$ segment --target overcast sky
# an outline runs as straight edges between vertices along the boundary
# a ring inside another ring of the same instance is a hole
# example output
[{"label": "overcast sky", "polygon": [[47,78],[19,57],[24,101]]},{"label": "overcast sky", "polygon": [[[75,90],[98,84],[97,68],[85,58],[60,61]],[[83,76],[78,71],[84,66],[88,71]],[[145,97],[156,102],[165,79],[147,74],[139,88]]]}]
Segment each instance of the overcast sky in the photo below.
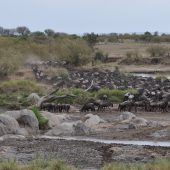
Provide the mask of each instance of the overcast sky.
[{"label": "overcast sky", "polygon": [[51,28],[58,32],[63,32],[81,34],[87,32],[103,33],[116,32],[131,32],[141,32],[148,31],[155,32],[153,31],[164,32],[170,32],[170,0],[0,0],[0,25],[6,28],[12,28],[16,27],[20,25],[24,25],[29,27],[31,31],[41,30],[42,31],[46,28]]}]

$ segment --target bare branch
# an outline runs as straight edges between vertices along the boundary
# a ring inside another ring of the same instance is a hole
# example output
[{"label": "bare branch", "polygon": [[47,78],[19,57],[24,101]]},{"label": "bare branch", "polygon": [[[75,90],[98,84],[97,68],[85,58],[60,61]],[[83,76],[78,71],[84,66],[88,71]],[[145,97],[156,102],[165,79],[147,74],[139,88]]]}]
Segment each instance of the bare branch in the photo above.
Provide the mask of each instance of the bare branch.
[{"label": "bare branch", "polygon": [[94,80],[92,80],[91,85],[84,91],[89,91],[92,87],[94,84]]}]

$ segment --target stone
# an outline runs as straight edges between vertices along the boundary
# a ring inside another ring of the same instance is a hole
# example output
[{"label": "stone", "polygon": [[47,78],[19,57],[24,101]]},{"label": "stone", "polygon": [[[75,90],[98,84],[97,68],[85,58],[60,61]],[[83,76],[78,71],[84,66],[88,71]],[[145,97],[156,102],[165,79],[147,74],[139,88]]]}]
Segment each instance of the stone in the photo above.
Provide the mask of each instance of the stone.
[{"label": "stone", "polygon": [[0,117],[0,136],[2,136],[8,134],[16,134],[17,130],[18,128],[19,130],[19,125],[17,121],[13,118],[7,115],[3,114],[1,114]]},{"label": "stone", "polygon": [[89,114],[88,114],[84,116],[86,117],[84,118],[87,118],[85,122],[84,121],[85,126],[90,127],[92,127],[98,125],[99,123],[103,123],[106,122],[97,115]]}]

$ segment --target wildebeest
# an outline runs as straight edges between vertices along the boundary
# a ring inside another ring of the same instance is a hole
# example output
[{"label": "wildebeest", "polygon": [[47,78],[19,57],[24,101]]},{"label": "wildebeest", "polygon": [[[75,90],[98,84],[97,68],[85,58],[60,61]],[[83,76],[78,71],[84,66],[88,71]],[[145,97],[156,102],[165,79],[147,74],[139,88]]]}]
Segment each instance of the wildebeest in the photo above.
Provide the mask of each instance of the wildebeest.
[{"label": "wildebeest", "polygon": [[121,111],[131,111],[131,110],[133,106],[133,101],[125,101],[121,103],[118,105],[118,110]]},{"label": "wildebeest", "polygon": [[95,111],[95,107],[94,103],[88,103],[84,104],[80,111],[83,112],[91,111]]},{"label": "wildebeest", "polygon": [[113,107],[113,103],[111,102],[103,102],[99,104],[98,107],[98,111],[104,111],[104,109],[108,108]]}]

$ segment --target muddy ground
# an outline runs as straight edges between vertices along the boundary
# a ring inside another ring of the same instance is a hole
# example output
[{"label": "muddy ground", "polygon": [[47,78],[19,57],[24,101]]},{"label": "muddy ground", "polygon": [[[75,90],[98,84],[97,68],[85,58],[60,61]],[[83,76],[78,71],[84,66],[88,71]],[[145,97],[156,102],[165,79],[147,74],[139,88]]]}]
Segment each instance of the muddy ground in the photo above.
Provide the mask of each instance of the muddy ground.
[{"label": "muddy ground", "polygon": [[77,141],[73,141],[45,139],[35,139],[10,139],[0,142],[0,157],[1,161],[4,160],[14,159],[23,164],[26,164],[38,158],[53,159],[61,159],[68,163],[73,165],[79,169],[99,169],[107,163],[112,161],[131,162],[135,163],[140,162],[147,162],[152,160],[155,158],[166,157],[170,157],[170,148],[144,146],[121,145],[115,144],[109,145],[105,144],[90,142]]},{"label": "muddy ground", "polygon": [[[101,118],[107,122],[103,123],[100,123],[100,124],[96,126],[96,131],[91,133],[87,136],[92,137],[93,137],[101,139],[106,139],[113,140],[111,139],[122,140],[142,140],[163,141],[170,141],[170,113],[168,112],[164,113],[160,112],[149,112],[139,111],[136,113],[132,111],[132,113],[134,113],[137,118],[143,118],[147,120],[148,121],[153,121],[161,125],[157,126],[142,126],[138,128],[133,129],[129,129],[129,123],[122,123],[121,124],[119,120],[117,120],[121,113],[117,110],[117,106],[114,106],[114,108],[110,110],[108,110],[104,112],[93,112],[93,114],[97,114]],[[75,116],[79,121],[83,115],[88,113],[75,113],[69,115]],[[157,135],[160,131],[160,136],[159,134]],[[164,133],[166,130],[166,134]]]}]

